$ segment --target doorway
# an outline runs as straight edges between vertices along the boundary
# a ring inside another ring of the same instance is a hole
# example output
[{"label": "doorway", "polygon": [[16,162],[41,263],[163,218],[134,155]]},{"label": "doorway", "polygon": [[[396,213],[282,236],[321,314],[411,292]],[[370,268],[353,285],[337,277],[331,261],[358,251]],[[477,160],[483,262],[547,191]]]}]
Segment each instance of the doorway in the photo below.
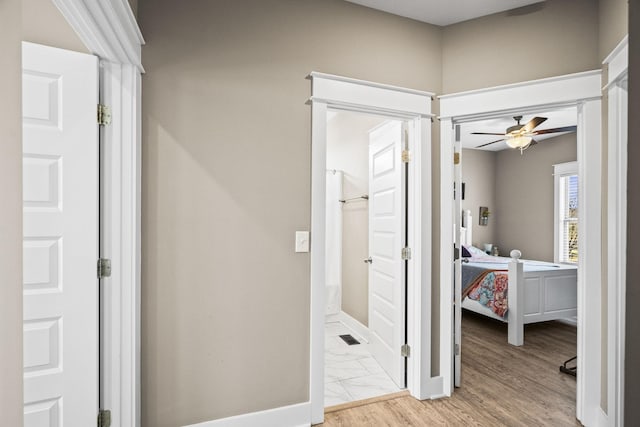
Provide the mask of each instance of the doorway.
[{"label": "doorway", "polygon": [[407,125],[405,121],[372,114],[329,109],[327,123],[326,252],[325,407],[397,392],[404,388],[406,383],[406,358],[396,350],[406,344],[406,271],[408,260],[402,259],[402,249],[407,247],[406,201],[407,185],[407,163],[403,161],[402,152],[407,152],[405,134]]},{"label": "doorway", "polygon": [[[579,182],[578,187],[579,196],[578,245],[581,249],[577,272],[577,316],[578,320],[577,341],[577,382],[576,417],[584,424],[593,424],[599,415],[601,368],[600,358],[601,324],[601,303],[598,297],[601,293],[601,205],[601,170],[600,149],[601,95],[600,70],[569,75],[441,97],[442,124],[441,133],[441,149],[442,159],[453,158],[456,124],[507,115],[514,115],[573,106],[577,107],[577,153]],[[454,256],[450,251],[452,243],[457,241],[455,235],[450,235],[454,229],[456,215],[453,200],[446,197],[442,199],[442,217],[441,228],[442,236],[451,236],[442,239],[441,278],[442,295],[453,295]],[[454,307],[452,299],[442,298],[441,306],[441,371],[445,377],[445,392],[448,396],[453,392],[455,347],[454,343]],[[455,180],[453,163],[443,161],[441,191],[448,195]]]},{"label": "doorway", "polygon": [[[505,116],[460,123],[456,148],[459,160],[456,166],[456,183],[464,183],[464,191],[450,195],[454,200],[462,221],[456,221],[462,254],[455,266],[456,315],[454,319],[456,338],[455,386],[464,394],[485,386],[492,390],[519,390],[501,398],[505,405],[527,409],[532,413],[552,412],[559,423],[572,423],[575,418],[576,383],[571,371],[559,372],[559,366],[576,355],[577,273],[579,250],[577,244],[578,192],[576,123],[578,118],[576,106],[561,109],[534,111],[513,117]],[[520,250],[523,267],[522,283],[513,284],[509,272],[512,263],[511,250]],[[518,132],[524,127],[528,130],[521,150],[512,148],[507,129]],[[500,377],[495,377],[490,371],[500,365]],[[522,299],[512,298],[511,290],[524,295]],[[576,366],[572,360],[567,367]]]},{"label": "doorway", "polygon": [[324,420],[324,376],[326,266],[326,234],[327,126],[327,116],[330,109],[375,114],[407,122],[407,143],[411,159],[408,163],[406,173],[408,184],[406,221],[408,230],[406,240],[411,253],[406,269],[407,284],[406,297],[406,346],[392,349],[397,354],[406,354],[406,387],[413,396],[422,399],[433,395],[434,385],[431,376],[431,281],[431,179],[430,164],[431,104],[432,94],[425,92],[314,72],[310,76],[312,83],[312,172],[311,261],[311,313],[310,386],[311,420],[313,424],[320,423]]}]

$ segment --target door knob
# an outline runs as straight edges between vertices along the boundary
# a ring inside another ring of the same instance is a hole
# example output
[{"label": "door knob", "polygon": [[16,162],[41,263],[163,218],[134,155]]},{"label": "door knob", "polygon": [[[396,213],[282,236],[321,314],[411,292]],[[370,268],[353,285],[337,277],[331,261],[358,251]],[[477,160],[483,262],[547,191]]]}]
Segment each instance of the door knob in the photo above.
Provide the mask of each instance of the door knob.
[{"label": "door knob", "polygon": [[372,264],[372,258],[370,257],[366,259],[365,258],[364,263],[366,263]]}]

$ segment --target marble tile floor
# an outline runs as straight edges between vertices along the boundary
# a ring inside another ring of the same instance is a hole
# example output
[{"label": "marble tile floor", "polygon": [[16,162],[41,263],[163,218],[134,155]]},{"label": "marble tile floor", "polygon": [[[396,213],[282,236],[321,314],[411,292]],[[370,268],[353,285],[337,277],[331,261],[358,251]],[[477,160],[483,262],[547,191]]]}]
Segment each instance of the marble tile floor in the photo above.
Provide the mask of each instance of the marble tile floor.
[{"label": "marble tile floor", "polygon": [[[370,354],[367,343],[362,340],[356,333],[340,322],[327,322],[325,326],[325,407],[341,404],[397,392],[401,390],[389,377],[374,358]],[[356,338],[361,344],[349,346],[338,335],[350,334]]]}]

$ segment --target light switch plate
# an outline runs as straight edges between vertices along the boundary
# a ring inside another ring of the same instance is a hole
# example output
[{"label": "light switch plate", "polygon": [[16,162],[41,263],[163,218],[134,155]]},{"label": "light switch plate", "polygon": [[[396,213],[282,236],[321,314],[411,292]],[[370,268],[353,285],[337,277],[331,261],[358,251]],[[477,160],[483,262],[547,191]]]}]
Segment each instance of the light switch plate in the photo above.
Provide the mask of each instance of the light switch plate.
[{"label": "light switch plate", "polygon": [[309,252],[309,231],[295,231],[295,252],[300,253]]}]

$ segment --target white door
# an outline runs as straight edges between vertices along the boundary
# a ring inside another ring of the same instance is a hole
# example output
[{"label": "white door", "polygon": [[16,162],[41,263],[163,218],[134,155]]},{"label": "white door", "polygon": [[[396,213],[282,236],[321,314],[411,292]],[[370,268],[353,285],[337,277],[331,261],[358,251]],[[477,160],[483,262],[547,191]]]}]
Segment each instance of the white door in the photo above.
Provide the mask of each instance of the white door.
[{"label": "white door", "polygon": [[462,331],[461,327],[462,315],[461,304],[462,298],[461,239],[462,205],[462,162],[462,154],[460,138],[460,126],[457,124],[455,128],[454,155],[454,238],[455,252],[458,259],[454,260],[454,350],[454,385],[459,388],[461,384],[461,369]]},{"label": "white door", "polygon": [[369,270],[369,324],[371,351],[373,356],[397,385],[401,388],[405,386],[405,360],[401,353],[401,347],[405,342],[405,293],[405,262],[402,258],[402,252],[406,239],[406,224],[405,220],[406,202],[404,185],[405,169],[402,160],[402,146],[403,124],[398,121],[392,121],[370,132],[369,147],[369,252],[371,260]]},{"label": "white door", "polygon": [[96,106],[98,102],[98,59],[93,56],[23,42],[23,220],[24,362],[24,427],[60,426],[81,427],[96,425],[98,409],[98,283],[96,269],[98,254],[98,130],[96,118]]}]

